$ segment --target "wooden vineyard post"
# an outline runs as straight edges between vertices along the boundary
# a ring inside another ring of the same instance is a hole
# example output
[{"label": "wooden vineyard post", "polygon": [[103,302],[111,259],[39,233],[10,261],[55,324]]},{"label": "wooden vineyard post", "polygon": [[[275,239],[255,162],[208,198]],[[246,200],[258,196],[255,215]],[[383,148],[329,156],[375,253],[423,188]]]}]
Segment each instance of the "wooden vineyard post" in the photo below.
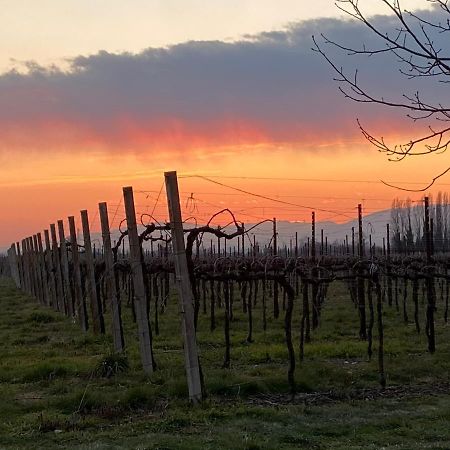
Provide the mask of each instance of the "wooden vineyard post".
[{"label": "wooden vineyard post", "polygon": [[146,296],[142,263],[142,257],[141,248],[137,231],[135,206],[132,187],[123,187],[123,193],[127,224],[130,256],[130,263],[134,289],[134,300],[138,330],[141,360],[144,372],[149,373],[153,373],[154,367],[151,331],[148,319]]},{"label": "wooden vineyard post", "polygon": [[362,205],[358,203],[358,229],[359,233],[358,248],[358,256],[360,260],[358,271],[357,289],[358,303],[358,307],[360,319],[360,329],[359,333],[360,339],[367,340],[366,321],[365,298],[365,291],[364,270],[362,264],[362,260],[364,257],[363,228],[362,217]]},{"label": "wooden vineyard post", "polygon": [[61,273],[59,251],[57,241],[55,224],[50,224],[50,231],[52,243],[53,268],[55,272],[56,292],[56,306],[58,311],[62,312],[64,311],[63,298],[63,286]]},{"label": "wooden vineyard post", "polygon": [[[299,290],[300,287],[299,282],[299,276],[297,270],[295,272],[294,278],[295,276],[295,295],[298,296],[300,291]],[[296,230],[295,235],[295,247],[294,252],[295,260],[297,263],[298,255],[299,257],[298,246],[298,233]],[[262,282],[265,283],[265,280]]]},{"label": "wooden vineyard post", "polygon": [[319,326],[319,314],[318,291],[318,270],[316,264],[316,231],[315,212],[311,212],[311,261],[313,265],[311,272],[312,277],[313,281],[312,286],[312,309],[313,307],[312,316],[312,324],[313,330]]},{"label": "wooden vineyard post", "polygon": [[27,279],[25,255],[26,251],[24,243],[24,242],[23,238],[20,243],[17,246],[20,256],[20,267],[22,286],[22,291],[23,289],[26,293],[27,291],[27,284],[28,280]]},{"label": "wooden vineyard post", "polygon": [[365,256],[364,247],[363,231],[362,212],[362,205],[358,203],[358,239],[359,237],[358,244],[358,254],[359,258],[363,258]]},{"label": "wooden vineyard post", "polygon": [[33,263],[34,269],[34,273],[36,289],[36,296],[40,304],[44,304],[43,291],[42,281],[41,278],[40,265],[38,249],[37,236],[35,233],[30,239],[32,247]]},{"label": "wooden vineyard post", "polygon": [[43,290],[44,302],[45,305],[50,305],[50,294],[48,282],[46,262],[45,261],[45,256],[43,248],[42,237],[40,231],[37,235],[37,240],[39,256],[39,261],[41,273],[41,277]]},{"label": "wooden vineyard post", "polygon": [[429,230],[430,241],[431,255],[435,254],[434,253],[434,221],[433,217],[430,217],[429,221],[430,225],[430,232]]},{"label": "wooden vineyard post", "polygon": [[18,260],[16,250],[16,244],[12,243],[11,247],[8,251],[8,257],[10,266],[11,274],[11,275],[17,287],[20,287],[20,282],[18,268]]},{"label": "wooden vineyard post", "polygon": [[355,230],[353,226],[352,229],[352,256],[355,256]]},{"label": "wooden vineyard post", "polygon": [[[279,315],[279,311],[278,290],[278,283],[275,279],[273,282],[273,310],[274,318],[278,319]],[[278,254],[278,243],[277,239],[278,235],[277,230],[277,223],[276,218],[273,218],[273,255],[275,258]]]},{"label": "wooden vineyard post", "polygon": [[245,241],[244,236],[245,238],[244,231],[244,223],[242,223],[242,227],[243,233],[241,237],[242,239],[241,238],[242,252],[242,256],[244,259],[245,255]]},{"label": "wooden vineyard post", "polygon": [[390,227],[389,223],[387,224],[386,225],[386,232],[387,254],[387,259],[386,257],[387,265],[387,288],[388,306],[392,306],[393,297],[392,286],[392,278],[391,257],[390,234]]},{"label": "wooden vineyard post", "polygon": [[99,203],[99,211],[101,224],[103,244],[105,268],[105,275],[107,290],[108,302],[111,308],[112,320],[112,331],[114,347],[114,352],[122,352],[124,349],[124,341],[120,307],[116,285],[116,281],[114,263],[114,259],[112,251],[107,206],[106,202]]},{"label": "wooden vineyard post", "polygon": [[79,256],[76,229],[74,216],[68,217],[71,251],[72,256],[73,272],[74,298],[74,309],[75,315],[78,319],[82,330],[86,332],[88,328],[88,320],[85,299],[83,295]]},{"label": "wooden vineyard post", "polygon": [[17,251],[16,249],[16,245],[17,244],[13,243],[11,249],[12,260],[13,268],[13,274],[16,285],[19,288],[21,288],[21,283],[20,274],[19,263],[20,251],[17,247]]},{"label": "wooden vineyard post", "polygon": [[65,303],[66,313],[69,317],[73,317],[74,315],[73,301],[70,286],[70,281],[69,266],[66,241],[64,230],[64,225],[62,220],[57,220],[59,236],[60,244],[60,252],[63,284],[64,288],[64,297]]},{"label": "wooden vineyard post", "polygon": [[21,268],[21,259],[20,246],[19,242],[16,242],[14,246],[15,252],[16,263],[17,273],[17,286],[21,289],[23,289],[23,276]]},{"label": "wooden vineyard post", "polygon": [[37,298],[36,280],[34,266],[33,256],[32,237],[27,237],[26,240],[27,252],[28,266],[28,270],[30,277],[30,292],[33,297]]},{"label": "wooden vineyard post", "polygon": [[43,304],[43,293],[41,281],[40,272],[38,253],[37,237],[38,236],[34,235],[30,237],[30,242],[32,253],[33,272],[35,283],[35,295],[39,302],[39,303]]},{"label": "wooden vineyard post", "polygon": [[25,243],[27,251],[27,261],[28,269],[30,284],[30,294],[36,298],[35,281],[33,264],[32,255],[32,244],[31,246],[32,239],[28,236],[25,241]]},{"label": "wooden vineyard post", "polygon": [[311,215],[311,259],[313,263],[315,263],[316,253],[316,236],[315,217],[315,212],[312,212]]},{"label": "wooden vineyard post", "polygon": [[24,281],[23,264],[23,260],[21,252],[20,243],[16,242],[17,259],[18,271],[19,282],[19,286],[23,291],[24,287]]},{"label": "wooden vineyard post", "polygon": [[38,248],[37,235],[33,235],[31,239],[32,239],[33,256],[33,261],[34,269],[36,284],[36,292],[39,303],[43,304],[45,303],[44,298],[44,294],[42,277],[40,263],[40,259],[39,252]]},{"label": "wooden vineyard post", "polygon": [[30,238],[30,242],[32,253],[34,278],[36,297],[38,299],[39,303],[44,304],[43,296],[41,280],[41,275],[39,265],[38,249],[37,242],[37,237],[34,233]]},{"label": "wooden vineyard post", "polygon": [[324,254],[324,231],[325,230],[321,229],[321,239],[320,252],[320,256],[323,256]]},{"label": "wooden vineyard post", "polygon": [[429,205],[429,198],[425,196],[424,201],[425,214],[424,229],[426,249],[426,256],[427,268],[425,282],[427,294],[426,328],[426,333],[428,340],[428,349],[430,353],[435,353],[435,326],[434,321],[435,301],[434,274],[434,270],[432,265],[433,260],[432,232]]},{"label": "wooden vineyard post", "polygon": [[185,362],[189,393],[190,400],[194,403],[199,403],[202,399],[202,390],[197,346],[194,322],[194,312],[192,288],[190,282],[186,255],[178,187],[177,175],[175,171],[165,173],[165,181],[167,194],[174,255],[175,260],[176,282],[180,298],[180,310],[182,317],[182,329],[184,342]]},{"label": "wooden vineyard post", "polygon": [[25,292],[30,293],[30,280],[28,264],[28,253],[26,239],[22,239],[21,243],[22,253],[22,268],[24,279],[24,284]]},{"label": "wooden vineyard post", "polygon": [[97,293],[97,289],[95,277],[95,269],[91,241],[89,223],[88,214],[87,210],[81,210],[81,216],[83,233],[87,271],[87,285],[86,289],[90,302],[92,318],[92,327],[94,334],[103,333],[105,332],[103,316],[100,302]]},{"label": "wooden vineyard post", "polygon": [[44,229],[45,251],[44,255],[45,259],[46,269],[48,276],[49,287],[50,293],[50,301],[49,305],[56,309],[57,309],[57,294],[55,274],[53,268],[54,267],[53,263],[51,247],[49,231],[48,229]]},{"label": "wooden vineyard post", "polygon": [[297,261],[298,255],[299,257],[298,246],[298,233],[296,230],[295,235],[295,247],[294,252],[295,258]]},{"label": "wooden vineyard post", "polygon": [[30,291],[30,281],[28,269],[27,258],[28,260],[27,250],[26,239],[22,239],[21,241],[22,255],[22,268],[24,280],[24,288],[25,292],[29,293]]}]

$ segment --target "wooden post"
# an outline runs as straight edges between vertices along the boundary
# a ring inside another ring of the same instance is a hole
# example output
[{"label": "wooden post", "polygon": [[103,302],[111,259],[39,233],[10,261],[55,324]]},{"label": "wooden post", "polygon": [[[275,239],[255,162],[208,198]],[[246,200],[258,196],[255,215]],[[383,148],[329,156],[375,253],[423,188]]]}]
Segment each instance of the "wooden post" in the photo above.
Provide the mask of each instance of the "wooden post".
[{"label": "wooden post", "polygon": [[24,280],[24,287],[25,292],[30,293],[30,280],[28,264],[28,251],[27,246],[26,239],[22,239],[21,243],[22,253],[22,268]]},{"label": "wooden post", "polygon": [[40,231],[37,235],[37,239],[39,259],[43,292],[43,298],[45,306],[49,306],[51,301],[50,291],[48,282],[47,269],[43,247],[42,238]]},{"label": "wooden post", "polygon": [[37,294],[38,300],[43,306],[45,303],[44,285],[41,267],[41,260],[39,248],[37,235],[36,234],[32,236],[33,248],[33,255],[35,271]]},{"label": "wooden post", "polygon": [[324,254],[324,231],[325,230],[321,229],[321,240],[320,251],[320,255],[323,256]]},{"label": "wooden post", "polygon": [[352,256],[355,256],[355,229],[356,228],[352,227]]},{"label": "wooden post", "polygon": [[434,255],[434,222],[432,217],[429,218],[430,230],[429,235],[430,239],[431,255]]},{"label": "wooden post", "polygon": [[23,263],[23,259],[22,257],[20,243],[16,241],[17,258],[18,270],[19,282],[19,286],[23,291],[24,287],[24,282]]},{"label": "wooden post", "polygon": [[[278,298],[279,288],[278,283],[275,279],[273,282],[273,314],[276,319],[279,317],[279,305]],[[273,256],[277,257],[278,253],[278,243],[277,236],[278,238],[277,227],[277,222],[276,218],[273,218]]]},{"label": "wooden post", "polygon": [[182,221],[177,178],[176,172],[165,172],[165,179],[172,236],[174,259],[175,257],[176,281],[180,299],[180,311],[182,315],[182,329],[184,342],[185,362],[189,393],[190,400],[194,403],[199,403],[202,399],[202,393],[199,363],[197,346],[194,323],[194,315],[193,296],[190,281],[185,250],[185,246]]},{"label": "wooden post", "polygon": [[313,262],[315,262],[316,254],[316,237],[315,218],[315,212],[312,212],[311,215],[311,258]]},{"label": "wooden post", "polygon": [[63,296],[64,296],[63,289],[63,285],[61,272],[59,251],[57,241],[55,224],[50,224],[50,231],[52,243],[53,268],[55,272],[56,292],[56,303],[55,305],[58,311],[62,312],[64,311]]},{"label": "wooden post", "polygon": [[16,244],[12,243],[11,247],[8,251],[9,260],[11,272],[11,275],[16,285],[16,287],[20,288],[20,281],[18,265],[18,259],[16,249]]},{"label": "wooden post", "polygon": [[57,220],[59,236],[61,255],[60,254],[61,260],[62,276],[64,288],[64,301],[66,310],[66,314],[70,317],[74,317],[74,312],[72,295],[70,285],[70,279],[68,258],[66,241],[65,237],[63,220]]},{"label": "wooden post", "polygon": [[83,233],[87,271],[87,283],[86,290],[89,298],[92,317],[92,328],[94,333],[96,334],[105,332],[104,321],[100,302],[97,293],[97,289],[95,277],[95,269],[91,241],[89,223],[88,214],[87,210],[81,210],[81,216]]},{"label": "wooden post", "polygon": [[390,226],[388,222],[386,225],[386,234],[387,252],[387,256],[386,260],[387,264],[387,272],[386,270],[387,278],[387,289],[388,305],[391,306],[393,301],[392,278],[391,256],[390,233]]},{"label": "wooden post", "polygon": [[14,273],[16,285],[19,288],[21,288],[20,264],[19,257],[20,259],[20,248],[17,246],[20,244],[13,243],[12,245],[12,249],[14,268]]},{"label": "wooden post", "polygon": [[37,284],[35,268],[34,260],[33,241],[33,237],[29,237],[26,239],[28,251],[28,259],[29,269],[31,284],[31,293],[37,300],[38,296],[37,289]]},{"label": "wooden post", "polygon": [[135,207],[132,187],[124,187],[123,192],[127,223],[129,244],[130,259],[130,263],[133,280],[134,292],[134,300],[137,324],[139,337],[140,353],[144,372],[151,373],[154,371],[154,366],[152,345],[151,328],[148,320],[147,305],[142,260],[141,248],[137,231]]},{"label": "wooden post", "polygon": [[[245,236],[243,233],[241,237],[242,251],[242,257],[245,257]],[[244,223],[242,223],[242,229],[244,233]]]},{"label": "wooden post", "polygon": [[41,304],[42,302],[42,295],[39,274],[38,266],[37,249],[37,239],[36,235],[29,236],[31,254],[31,258],[33,271],[34,287],[35,296]]},{"label": "wooden post", "polygon": [[25,239],[20,240],[20,246],[19,246],[22,250],[21,256],[20,259],[21,263],[20,264],[22,272],[23,284],[23,290],[28,293],[29,286],[29,282],[27,266],[27,249],[25,243]]},{"label": "wooden post", "polygon": [[45,248],[45,254],[44,252],[47,273],[48,275],[48,280],[50,291],[50,301],[49,305],[56,309],[57,309],[57,298],[56,279],[56,275],[54,271],[54,266],[51,247],[49,230],[45,228],[44,232]]},{"label": "wooden post", "polygon": [[17,288],[21,288],[20,276],[19,261],[19,253],[16,247],[16,243],[12,243],[12,245],[10,251],[12,260],[11,262],[13,266],[12,269],[12,274]]},{"label": "wooden post", "polygon": [[278,253],[278,249],[277,234],[277,223],[276,218],[273,218],[273,251],[272,253],[275,257]]},{"label": "wooden post", "polygon": [[68,216],[71,249],[73,269],[74,300],[74,312],[80,324],[82,331],[86,332],[88,329],[88,319],[85,298],[83,295],[81,273],[76,229],[74,216]]},{"label": "wooden post", "polygon": [[362,205],[358,203],[358,221],[359,241],[358,254],[359,258],[363,258],[365,256],[364,245],[363,234],[362,213]]},{"label": "wooden post", "polygon": [[[367,339],[366,321],[365,300],[365,289],[364,270],[361,265],[358,269],[357,291],[358,299],[358,306],[360,318],[360,329],[359,334],[361,339]],[[358,226],[359,234],[358,255],[360,259],[364,258],[363,229],[362,216],[362,205],[358,203]]]},{"label": "wooden post", "polygon": [[27,237],[25,240],[26,254],[27,268],[29,279],[29,293],[34,296],[35,296],[35,291],[34,278],[32,260],[32,250],[30,241],[30,237]]},{"label": "wooden post", "polygon": [[427,294],[427,306],[426,317],[427,321],[426,328],[426,332],[428,340],[428,349],[430,353],[434,353],[435,349],[435,325],[434,321],[435,303],[434,273],[434,269],[432,265],[433,250],[431,221],[429,207],[429,197],[424,197],[425,216],[424,227],[426,250],[426,259],[428,268],[426,269],[427,275],[425,279],[425,282]]},{"label": "wooden post", "polygon": [[317,281],[319,273],[316,264],[316,229],[315,212],[311,212],[311,259],[313,266],[311,273],[312,277],[315,281],[312,285],[312,309],[313,307],[312,316],[312,323],[313,329],[317,328],[319,324],[319,304],[318,293],[319,291]]},{"label": "wooden post", "polygon": [[114,347],[114,352],[122,352],[124,349],[124,341],[120,307],[116,282],[114,259],[112,251],[107,206],[106,202],[99,203],[99,211],[101,224],[103,244],[105,268],[105,279],[107,288],[108,302],[111,309],[112,319],[112,331]]},{"label": "wooden post", "polygon": [[424,201],[425,214],[424,229],[426,249],[426,258],[427,264],[430,264],[431,262],[433,252],[432,251],[432,236],[431,221],[429,207],[429,198],[425,196]]}]

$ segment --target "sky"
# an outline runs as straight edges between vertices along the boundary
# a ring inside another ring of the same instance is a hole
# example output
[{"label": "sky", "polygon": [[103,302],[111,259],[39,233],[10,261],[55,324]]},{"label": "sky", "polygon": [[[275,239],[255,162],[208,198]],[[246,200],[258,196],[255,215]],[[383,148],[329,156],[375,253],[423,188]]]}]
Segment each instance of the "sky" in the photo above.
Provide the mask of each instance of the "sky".
[{"label": "sky", "polygon": [[[342,96],[328,64],[311,49],[314,34],[336,61],[350,71],[358,66],[362,82],[373,92],[395,97],[419,88],[433,98],[439,98],[444,87],[404,82],[392,68],[396,63],[386,55],[375,61],[349,58],[322,42],[321,33],[344,42],[378,44],[368,30],[349,20],[328,0],[309,2],[289,0],[171,0],[157,1],[43,0],[39,2],[0,0],[0,206],[2,213],[1,247],[41,230],[57,220],[89,209],[93,227],[98,227],[97,202],[108,201],[114,227],[122,216],[121,186],[133,185],[138,209],[164,220],[168,219],[162,177],[165,170],[179,171],[183,212],[203,221],[214,211],[227,206],[238,212],[241,220],[248,222],[275,216],[283,220],[307,221],[312,208],[317,208],[318,220],[346,221],[354,217],[356,204],[362,201],[365,213],[389,208],[393,197],[405,197],[406,193],[383,186],[380,179],[410,187],[422,187],[448,163],[448,153],[396,162],[390,161],[363,138],[357,126],[356,117],[371,132],[393,143],[406,141],[426,130],[427,123],[413,124],[397,112],[351,102]],[[378,1],[362,2],[368,14],[381,14],[374,19],[387,28],[395,23]],[[430,5],[422,0],[412,0],[403,4],[412,9]],[[450,181],[443,178],[434,190],[448,190]],[[419,200],[420,194],[411,194],[412,199]]]}]

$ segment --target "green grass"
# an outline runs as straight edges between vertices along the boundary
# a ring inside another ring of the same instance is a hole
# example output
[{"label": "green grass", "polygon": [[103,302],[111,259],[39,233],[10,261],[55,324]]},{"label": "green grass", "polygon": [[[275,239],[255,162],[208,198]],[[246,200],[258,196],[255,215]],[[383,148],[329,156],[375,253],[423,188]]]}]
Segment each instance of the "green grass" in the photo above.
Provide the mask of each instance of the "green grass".
[{"label": "green grass", "polygon": [[[312,342],[306,345],[304,362],[297,362],[296,381],[301,397],[311,401],[289,403],[287,376],[287,352],[284,340],[283,319],[269,319],[267,332],[262,331],[261,304],[254,309],[254,343],[245,343],[247,322],[236,299],[232,329],[231,369],[222,369],[224,349],[223,310],[217,308],[217,329],[210,333],[208,316],[200,315],[198,337],[208,397],[200,407],[188,405],[179,317],[175,294],[170,300],[168,309],[160,317],[160,335],[153,338],[158,371],[146,377],[140,367],[136,333],[129,309],[124,307],[127,358],[113,356],[111,337],[82,333],[76,323],[41,305],[14,288],[9,280],[1,279],[0,286],[0,448],[149,449],[282,449],[297,448],[316,449],[399,448],[403,449],[450,448],[450,393],[445,391],[450,375],[450,329],[443,323],[440,304],[436,316],[437,351],[433,356],[427,352],[425,334],[417,335],[413,324],[406,325],[394,308],[384,308],[387,386],[410,386],[404,395],[378,395],[377,356],[377,335],[374,329],[374,355],[370,362],[367,357],[367,343],[358,340],[358,317],[343,285],[335,284],[331,289],[322,314],[320,328],[312,333]],[[293,327],[295,349],[298,354],[299,306],[296,302]],[[369,389],[375,400],[361,399],[361,389]],[[425,309],[421,306],[422,323]]]}]

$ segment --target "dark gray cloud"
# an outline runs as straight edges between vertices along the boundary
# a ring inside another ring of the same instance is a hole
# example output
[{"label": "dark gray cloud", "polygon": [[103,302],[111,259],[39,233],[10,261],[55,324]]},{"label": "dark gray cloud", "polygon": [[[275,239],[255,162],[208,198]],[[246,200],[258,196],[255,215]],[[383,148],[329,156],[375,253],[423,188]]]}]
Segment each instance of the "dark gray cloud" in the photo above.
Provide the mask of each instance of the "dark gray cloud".
[{"label": "dark gray cloud", "polygon": [[[238,42],[189,42],[163,49],[149,49],[137,54],[113,54],[102,51],[95,55],[78,57],[73,60],[69,72],[32,65],[28,74],[10,72],[0,76],[0,126],[5,133],[0,133],[0,147],[4,149],[28,145],[38,129],[41,145],[54,125],[73,130],[73,136],[66,139],[79,140],[80,145],[94,142],[112,148],[124,146],[131,148],[157,140],[164,136],[163,143],[171,142],[170,136],[177,133],[180,139],[197,136],[204,142],[219,143],[225,139],[229,143],[255,140],[283,142],[340,138],[357,133],[355,122],[356,116],[378,127],[392,120],[391,113],[385,109],[358,104],[344,99],[338,91],[331,69],[321,56],[312,51],[312,35],[316,36],[332,59],[351,73],[354,68],[359,68],[361,82],[374,93],[401,99],[401,93],[427,88],[422,79],[406,82],[398,74],[396,58],[389,54],[371,58],[359,56],[350,58],[333,46],[325,44],[320,37],[321,32],[336,41],[353,46],[364,43],[369,47],[378,47],[380,43],[367,28],[354,21],[331,19],[320,19],[293,24],[281,31],[249,36]],[[376,17],[376,24],[391,30],[395,22],[391,17]],[[429,94],[438,97],[441,91],[433,86]]]}]

